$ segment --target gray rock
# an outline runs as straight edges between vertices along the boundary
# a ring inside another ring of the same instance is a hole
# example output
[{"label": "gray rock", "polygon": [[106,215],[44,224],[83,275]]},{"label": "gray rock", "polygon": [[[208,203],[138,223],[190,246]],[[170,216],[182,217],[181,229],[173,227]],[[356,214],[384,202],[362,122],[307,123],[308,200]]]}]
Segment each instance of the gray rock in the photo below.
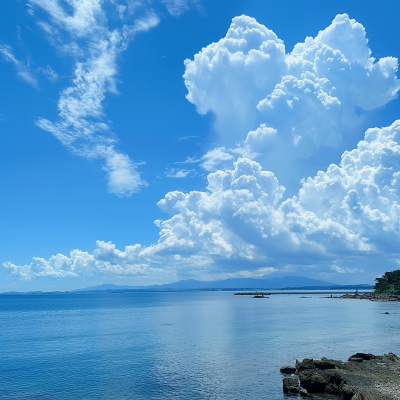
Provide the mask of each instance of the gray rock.
[{"label": "gray rock", "polygon": [[307,389],[309,393],[324,393],[325,389],[328,384],[330,380],[330,378],[329,374],[325,373],[322,371],[315,371],[311,376],[310,382]]},{"label": "gray rock", "polygon": [[324,393],[326,394],[339,395],[340,391],[339,392],[339,388],[336,384],[332,383],[328,383],[325,389]]},{"label": "gray rock", "polygon": [[375,358],[375,356],[373,354],[369,353],[357,353],[351,356],[350,355],[349,362],[351,358],[360,358],[364,360],[370,360]]},{"label": "gray rock", "polygon": [[350,357],[348,362],[344,362],[336,360],[330,360],[324,357],[320,360],[306,359],[302,361],[296,361],[296,373],[300,381],[300,387],[296,379],[284,381],[284,387],[287,393],[323,393],[326,395],[334,395],[343,400],[399,400],[400,374],[400,357],[392,353],[378,356],[368,353],[356,353]]},{"label": "gray rock", "polygon": [[286,393],[300,393],[300,388],[299,381],[295,378],[284,378],[283,381],[283,391]]},{"label": "gray rock", "polygon": [[294,374],[296,372],[296,368],[291,366],[284,366],[280,368],[280,372],[283,374]]}]

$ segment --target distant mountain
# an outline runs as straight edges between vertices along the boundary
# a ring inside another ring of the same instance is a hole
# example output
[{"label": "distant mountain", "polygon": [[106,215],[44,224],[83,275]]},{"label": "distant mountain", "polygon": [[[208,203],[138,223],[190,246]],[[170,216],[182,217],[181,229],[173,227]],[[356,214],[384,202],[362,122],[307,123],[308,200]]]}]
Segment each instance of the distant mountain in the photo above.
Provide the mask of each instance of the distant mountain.
[{"label": "distant mountain", "polygon": [[137,289],[142,289],[145,287],[141,286],[132,286],[124,285],[106,284],[101,284],[103,285],[94,286],[86,288],[80,289],[72,290],[73,292],[82,291],[90,291],[109,290],[119,290],[130,289],[134,289],[139,288]]},{"label": "distant mountain", "polygon": [[144,286],[123,286],[111,284],[107,284],[74,290],[74,292],[108,290],[112,291],[117,290],[185,290],[208,289],[281,289],[287,287],[328,287],[337,286],[334,284],[329,282],[302,277],[294,276],[287,276],[279,278],[260,279],[250,278],[235,278],[223,280],[211,281],[201,281],[190,279],[168,284]]}]

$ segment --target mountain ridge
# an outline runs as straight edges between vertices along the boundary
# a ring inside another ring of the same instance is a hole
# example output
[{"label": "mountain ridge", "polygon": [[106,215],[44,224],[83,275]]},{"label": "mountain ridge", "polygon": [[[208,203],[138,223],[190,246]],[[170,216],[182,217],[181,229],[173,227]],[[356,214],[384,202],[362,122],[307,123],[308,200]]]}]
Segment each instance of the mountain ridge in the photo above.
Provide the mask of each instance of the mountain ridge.
[{"label": "mountain ridge", "polygon": [[231,278],[223,280],[211,281],[200,281],[192,279],[184,280],[167,284],[140,286],[119,285],[111,284],[105,284],[73,290],[73,292],[93,291],[102,290],[174,290],[219,289],[281,289],[287,287],[325,286],[329,287],[338,285],[330,282],[297,276],[285,276],[278,278]]}]

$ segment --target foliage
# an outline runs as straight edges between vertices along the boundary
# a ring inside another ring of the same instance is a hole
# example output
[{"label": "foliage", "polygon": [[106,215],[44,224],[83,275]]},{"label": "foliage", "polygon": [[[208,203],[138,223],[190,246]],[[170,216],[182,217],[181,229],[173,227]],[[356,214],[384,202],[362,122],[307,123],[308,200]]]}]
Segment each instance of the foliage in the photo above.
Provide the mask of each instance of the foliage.
[{"label": "foliage", "polygon": [[382,293],[387,294],[391,294],[396,293],[400,291],[400,270],[396,270],[391,272],[387,272],[380,277],[376,278],[375,281],[376,282],[374,287],[375,293],[381,294]]}]

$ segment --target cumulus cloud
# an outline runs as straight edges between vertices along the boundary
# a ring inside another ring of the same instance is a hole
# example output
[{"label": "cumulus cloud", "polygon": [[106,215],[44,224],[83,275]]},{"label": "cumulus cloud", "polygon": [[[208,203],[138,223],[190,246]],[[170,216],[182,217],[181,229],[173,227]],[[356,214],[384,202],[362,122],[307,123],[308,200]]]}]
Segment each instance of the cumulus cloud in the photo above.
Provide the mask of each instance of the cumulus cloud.
[{"label": "cumulus cloud", "polygon": [[[40,25],[47,33],[53,43],[77,59],[72,85],[62,91],[58,104],[59,119],[56,123],[39,117],[35,123],[41,128],[51,133],[75,154],[90,159],[104,159],[103,169],[107,172],[109,191],[120,196],[130,196],[146,184],[141,178],[137,168],[138,164],[133,162],[129,157],[116,149],[116,141],[106,122],[102,104],[107,93],[117,93],[115,78],[117,71],[117,56],[126,49],[129,43],[137,33],[147,31],[159,23],[158,17],[151,11],[139,18],[129,25],[125,24],[111,31],[107,25],[107,16],[100,0],[71,1],[71,14],[56,0],[31,0],[32,4],[43,9],[49,16],[49,22],[40,21]],[[54,78],[54,74],[47,70],[47,74]]]},{"label": "cumulus cloud", "polygon": [[[354,123],[354,107],[370,110],[383,105],[397,96],[400,84],[396,77],[398,62],[396,58],[386,57],[377,61],[371,55],[364,27],[346,14],[336,16],[331,25],[319,33],[315,38],[307,37],[304,43],[298,43],[291,53],[286,53],[283,41],[273,32],[252,18],[244,15],[234,18],[226,36],[217,42],[205,47],[190,60],[185,61],[185,84],[188,90],[187,99],[194,104],[201,115],[211,111],[217,115],[216,126],[220,134],[234,137],[255,128],[254,124],[258,116],[268,125],[273,122],[272,115],[283,119],[285,114],[277,110],[278,102],[294,115],[302,115],[302,109],[297,109],[296,104],[301,105],[303,101],[311,103],[323,122],[331,111],[333,115],[329,118],[343,123],[341,113],[347,114],[344,123]],[[264,116],[268,109],[275,109],[274,113]],[[290,128],[294,127],[294,121],[290,121]],[[261,112],[262,116],[257,114],[257,110]],[[300,122],[309,126],[304,120]]]},{"label": "cumulus cloud", "polygon": [[[357,136],[363,134],[359,129],[369,111],[379,108],[397,97],[400,86],[400,82],[397,78],[398,60],[392,56],[376,60],[372,57],[364,27],[346,14],[335,16],[330,26],[319,32],[315,38],[307,37],[303,43],[296,44],[291,52],[287,53],[283,41],[272,31],[252,18],[244,15],[234,18],[225,37],[205,47],[190,60],[185,60],[184,80],[188,91],[187,99],[196,106],[197,111],[203,115],[209,112],[215,114],[215,127],[219,137],[219,147],[224,147],[227,154],[242,154],[252,158],[257,157],[263,167],[273,170],[283,182],[291,187],[303,177],[316,172],[312,167],[318,159],[333,161]],[[254,142],[254,133],[269,128],[275,135],[259,135]]]},{"label": "cumulus cloud", "polygon": [[4,44],[0,46],[0,53],[3,57],[5,61],[12,63],[16,69],[18,77],[25,81],[27,83],[36,88],[38,87],[36,78],[32,75],[29,63],[25,63],[17,59],[14,54],[13,49],[8,45]]},{"label": "cumulus cloud", "polygon": [[[157,265],[177,271],[186,271],[217,276],[254,276],[279,271],[304,270],[327,274],[369,273],[369,280],[400,258],[400,119],[388,127],[369,129],[354,150],[344,152],[339,165],[333,164],[313,177],[303,180],[301,190],[294,196],[284,200],[285,189],[272,172],[263,170],[260,164],[250,159],[239,158],[232,169],[217,171],[208,175],[207,191],[169,192],[157,205],[169,215],[169,219],[155,221],[161,232],[158,242],[147,247],[138,245],[128,247],[120,252],[110,243],[99,242],[92,255],[75,250],[69,257],[58,255],[47,261],[35,258],[31,264],[19,266],[9,263],[3,265],[12,273],[26,279],[37,276],[52,276],[75,273],[80,276],[93,273],[107,274],[142,273]],[[369,266],[372,259],[376,265]]]},{"label": "cumulus cloud", "polygon": [[116,249],[114,244],[101,241],[97,241],[95,249],[92,254],[78,250],[71,251],[69,257],[59,254],[52,256],[48,261],[42,258],[34,257],[30,265],[17,266],[9,262],[3,264],[6,269],[13,275],[18,276],[23,279],[30,279],[34,277],[46,277],[59,278],[78,277],[96,275],[107,275],[111,276],[116,275],[136,275],[142,273],[147,266],[146,264],[141,264],[137,262],[137,256],[140,249],[140,245],[130,246],[126,246],[124,253]]}]

